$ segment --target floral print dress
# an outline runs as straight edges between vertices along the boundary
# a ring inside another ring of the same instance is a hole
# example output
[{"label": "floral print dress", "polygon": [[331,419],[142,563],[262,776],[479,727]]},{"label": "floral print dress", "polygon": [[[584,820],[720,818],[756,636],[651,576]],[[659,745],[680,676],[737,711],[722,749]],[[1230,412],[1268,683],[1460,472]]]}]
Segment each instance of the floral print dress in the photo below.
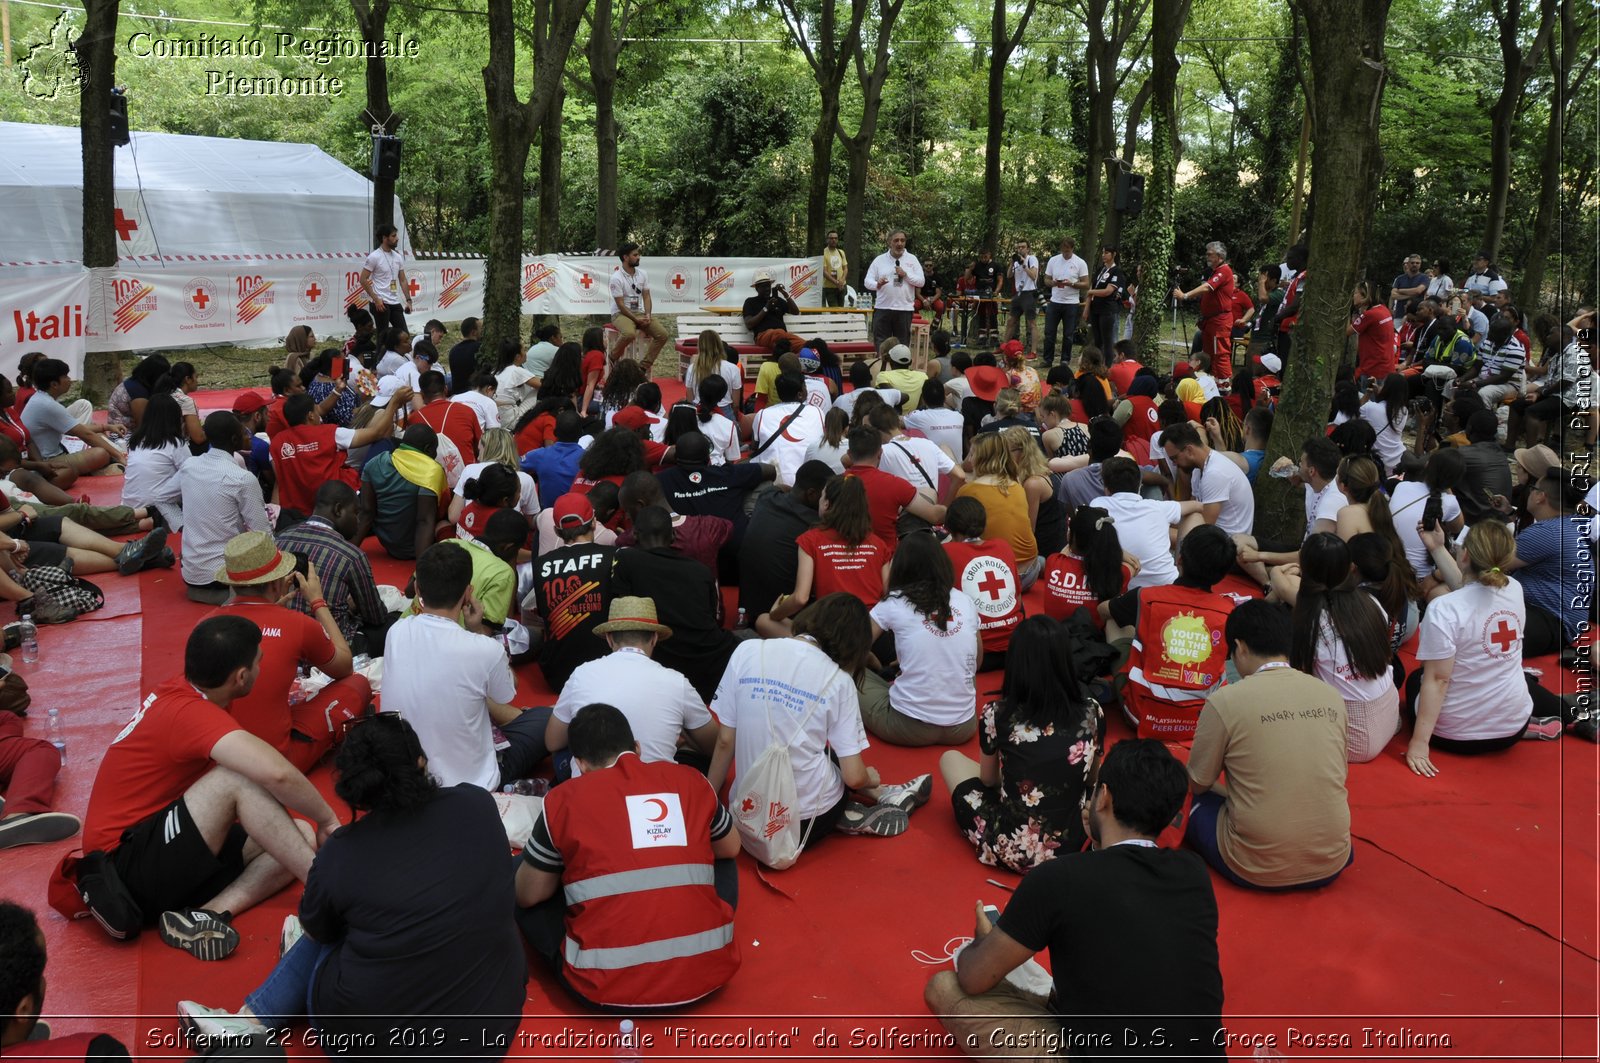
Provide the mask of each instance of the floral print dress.
[{"label": "floral print dress", "polygon": [[1070,724],[1031,725],[1005,712],[999,700],[988,702],[980,714],[979,741],[983,753],[999,755],[1000,780],[997,788],[986,787],[976,777],[957,786],[951,797],[958,826],[974,846],[981,863],[1023,873],[1063,852],[1079,852],[1086,840],[1080,802],[1089,792],[1092,772],[1102,744],[1106,724],[1099,704],[1090,698],[1067,714]]}]

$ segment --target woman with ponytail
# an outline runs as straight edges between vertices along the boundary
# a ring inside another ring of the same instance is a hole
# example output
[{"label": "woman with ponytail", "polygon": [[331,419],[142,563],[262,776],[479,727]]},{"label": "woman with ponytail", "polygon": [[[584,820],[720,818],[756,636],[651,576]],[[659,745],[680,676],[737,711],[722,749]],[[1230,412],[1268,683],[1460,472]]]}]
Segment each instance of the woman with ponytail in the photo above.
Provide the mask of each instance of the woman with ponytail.
[{"label": "woman with ponytail", "polygon": [[697,429],[711,441],[711,464],[716,465],[739,462],[742,454],[738,425],[731,417],[732,407],[728,404],[729,386],[725,376],[716,375],[701,377],[696,394],[699,402],[695,405]]},{"label": "woman with ponytail", "polygon": [[1406,585],[1407,594],[1415,598],[1420,596],[1415,573],[1407,556],[1406,546],[1399,534],[1390,506],[1390,499],[1382,489],[1382,470],[1372,457],[1360,456],[1342,459],[1335,479],[1347,502],[1336,514],[1336,534],[1347,542],[1359,535],[1375,532],[1389,545],[1391,562],[1398,570]]},{"label": "woman with ponytail", "polygon": [[[215,1038],[240,1038],[285,1030],[306,1020],[327,1044],[349,1044],[358,1056],[362,1045],[389,1045],[395,1016],[428,1016],[429,1039],[383,1055],[454,1056],[459,1045],[505,1046],[519,1026],[526,993],[527,973],[512,878],[506,863],[506,834],[493,796],[472,784],[441,788],[428,772],[426,755],[413,728],[395,712],[356,719],[336,756],[334,791],[351,808],[353,821],[326,838],[312,863],[295,928],[303,931],[283,953],[275,968],[235,1015],[185,1000],[177,1005],[184,1024]],[[467,1056],[484,1061],[503,1057],[505,1048],[483,1047]]]},{"label": "woman with ponytail", "polygon": [[701,384],[711,377],[719,377],[725,381],[726,389],[719,403],[721,414],[733,421],[741,402],[744,379],[742,367],[736,354],[730,361],[729,350],[716,331],[707,329],[698,336],[695,356],[686,369],[684,380],[686,393],[691,396],[699,394]]},{"label": "woman with ponytail", "polygon": [[1442,581],[1454,589],[1432,601],[1423,618],[1416,656],[1422,667],[1406,681],[1406,704],[1415,715],[1414,733],[1406,753],[1406,762],[1414,773],[1431,778],[1440,772],[1430,758],[1433,747],[1463,755],[1505,750],[1523,738],[1558,739],[1571,708],[1522,670],[1521,640],[1527,624],[1523,588],[1507,574],[1516,557],[1515,540],[1502,522],[1491,520],[1471,526],[1458,556],[1450,555],[1442,526],[1422,533]]},{"label": "woman with ponytail", "polygon": [[1104,620],[1094,606],[1122,594],[1140,567],[1137,559],[1124,552],[1112,518],[1105,510],[1084,504],[1075,511],[1070,520],[1067,545],[1049,557],[1042,578],[1046,591],[1043,610],[1054,620],[1063,620],[1082,606],[1087,606],[1097,626],[1103,630]]},{"label": "woman with ponytail", "polygon": [[1299,552],[1300,585],[1294,608],[1290,662],[1294,667],[1324,681],[1338,691],[1345,704],[1346,756],[1352,764],[1374,760],[1400,728],[1398,694],[1389,672],[1392,653],[1387,615],[1373,596],[1358,585],[1348,545],[1336,535],[1327,532],[1310,535]]}]

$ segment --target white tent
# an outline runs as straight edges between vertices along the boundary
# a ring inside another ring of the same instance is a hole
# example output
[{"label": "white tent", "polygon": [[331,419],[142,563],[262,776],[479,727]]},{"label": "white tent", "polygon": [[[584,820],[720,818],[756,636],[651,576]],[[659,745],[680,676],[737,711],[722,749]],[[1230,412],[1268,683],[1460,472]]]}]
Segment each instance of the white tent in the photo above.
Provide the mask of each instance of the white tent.
[{"label": "white tent", "polygon": [[[372,248],[371,181],[314,146],[134,131],[131,145],[116,148],[115,178],[119,255],[124,258],[183,255],[257,256],[325,252],[364,253]],[[82,257],[82,169],[80,132],[77,128],[0,122],[0,215],[9,221],[0,231],[0,263],[76,262]],[[402,233],[402,251],[410,251],[398,197],[393,212]]]}]

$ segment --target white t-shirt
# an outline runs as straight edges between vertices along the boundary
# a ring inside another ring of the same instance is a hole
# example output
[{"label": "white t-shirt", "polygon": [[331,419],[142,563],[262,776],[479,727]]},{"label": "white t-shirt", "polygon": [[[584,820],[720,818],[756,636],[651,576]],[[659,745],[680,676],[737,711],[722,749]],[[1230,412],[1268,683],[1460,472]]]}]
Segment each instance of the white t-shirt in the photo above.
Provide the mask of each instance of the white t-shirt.
[{"label": "white t-shirt", "polygon": [[515,699],[516,685],[503,647],[491,637],[467,631],[451,619],[430,615],[403,617],[387,632],[383,709],[398,712],[412,725],[428,758],[428,770],[444,787],[468,783],[493,791],[498,787],[500,778],[486,697],[507,705]]},{"label": "white t-shirt", "polygon": [[826,381],[819,377],[807,376],[803,379],[807,390],[807,404],[813,407],[821,414],[826,413],[833,404],[833,398],[828,389]]},{"label": "white t-shirt", "polygon": [[907,426],[921,432],[937,446],[945,448],[958,462],[964,458],[964,421],[961,415],[956,411],[941,407],[934,409],[920,409],[907,414],[904,419]]},{"label": "white t-shirt", "polygon": [[[777,482],[784,486],[792,486],[799,467],[804,463],[809,445],[824,434],[822,415],[812,406],[800,406],[801,412],[782,432],[781,436],[764,449],[755,460],[777,464]],[[795,411],[798,404],[791,402],[768,406],[756,414],[753,427],[753,437],[758,448],[765,443]]]},{"label": "white t-shirt", "polygon": [[901,670],[890,689],[890,706],[902,715],[937,726],[954,726],[964,723],[975,716],[975,679],[978,661],[978,616],[975,604],[959,587],[950,592],[952,617],[942,632],[899,594],[892,594],[871,608],[870,617],[880,628],[893,634]]},{"label": "white t-shirt", "polygon": [[1213,449],[1204,466],[1191,472],[1191,485],[1194,498],[1203,504],[1222,503],[1215,526],[1230,534],[1250,534],[1253,529],[1255,501],[1253,491],[1244,471],[1233,461],[1220,451]]},{"label": "white t-shirt", "polygon": [[518,406],[533,396],[533,388],[527,383],[537,378],[524,367],[512,364],[499,371],[496,375],[497,386],[495,400],[497,407],[510,409]]},{"label": "white t-shirt", "polygon": [[380,359],[375,369],[375,375],[380,378],[394,374],[409,364],[411,360],[408,356],[395,351],[388,351]]},{"label": "white t-shirt", "polygon": [[1390,424],[1388,407],[1384,403],[1369,400],[1360,407],[1360,417],[1373,428],[1376,434],[1375,452],[1384,465],[1386,473],[1392,474],[1397,467],[1405,448],[1402,436],[1409,419],[1409,411],[1403,412],[1397,423]]},{"label": "white t-shirt", "polygon": [[616,706],[627,717],[644,762],[673,761],[680,732],[700,727],[711,721],[711,715],[685,676],[659,663],[637,648],[625,647],[575,669],[561,691],[553,712],[554,718],[568,724],[579,709],[596,702]]},{"label": "white t-shirt", "polygon": [[696,424],[696,429],[711,441],[710,461],[712,465],[720,465],[737,462],[741,456],[741,445],[737,425],[720,412],[712,415],[708,421]]},{"label": "white t-shirt", "polygon": [[[1392,674],[1386,670],[1375,678],[1367,679],[1356,676],[1344,642],[1336,637],[1329,617],[1324,613],[1321,619],[1316,654],[1316,676],[1336,689],[1346,702],[1366,702],[1375,701],[1394,689]],[[1387,621],[1387,617],[1379,603],[1373,599],[1378,615]]]},{"label": "white t-shirt", "polygon": [[1013,260],[1010,268],[1012,275],[1014,290],[1019,293],[1037,290],[1037,281],[1035,277],[1030,277],[1027,271],[1031,269],[1037,271],[1039,263],[1036,256],[1028,254],[1020,264]]},{"label": "white t-shirt", "polygon": [[[536,483],[530,474],[519,469],[515,471],[519,479],[521,492],[516,510],[531,520],[537,517],[541,509],[541,505]],[[468,480],[475,478],[493,463],[479,462],[467,466],[463,469],[459,483],[464,485]]]},{"label": "white t-shirt", "polygon": [[1074,282],[1086,279],[1089,275],[1088,267],[1082,258],[1074,254],[1067,256],[1056,254],[1049,261],[1046,267],[1045,275],[1051,287],[1050,301],[1063,304],[1078,304],[1081,300],[1081,290],[1072,286],[1056,287],[1055,282],[1065,280]]},{"label": "white t-shirt", "polygon": [[1454,659],[1454,666],[1434,735],[1457,740],[1497,739],[1518,733],[1531,713],[1531,698],[1523,678],[1521,649],[1526,617],[1522,586],[1512,578],[1505,587],[1494,589],[1476,581],[1432,601],[1424,615],[1416,655],[1418,662]]},{"label": "white t-shirt", "polygon": [[1446,298],[1455,288],[1453,278],[1446,274],[1430,279],[1426,292],[1424,294],[1425,298],[1434,297]]},{"label": "white t-shirt", "polygon": [[[911,484],[918,492],[936,499],[941,476],[948,476],[954,469],[954,461],[933,440],[902,436],[883,444],[878,467],[883,471],[899,477]],[[921,462],[921,472],[916,462]]]},{"label": "white t-shirt", "polygon": [[1141,570],[1129,580],[1129,590],[1172,584],[1177,579],[1178,571],[1173,557],[1169,529],[1181,523],[1182,513],[1180,504],[1174,501],[1146,499],[1133,492],[1120,492],[1094,500],[1089,504],[1106,512],[1111,516],[1122,549],[1139,560]]},{"label": "white t-shirt", "polygon": [[843,393],[833,401],[833,405],[844,410],[848,414],[852,416],[855,404],[862,394],[870,390],[876,390],[888,405],[898,407],[904,398],[903,394],[895,388],[881,387],[879,388],[861,388]]},{"label": "white t-shirt", "polygon": [[886,251],[874,259],[865,276],[862,286],[875,292],[874,308],[887,310],[910,311],[914,309],[914,301],[918,291],[925,282],[924,270],[916,256],[909,252],[904,252],[899,256],[898,265],[905,276],[900,283],[895,280],[896,259],[891,252]]},{"label": "white t-shirt", "polygon": [[620,299],[623,306],[635,314],[644,313],[644,294],[649,291],[649,285],[645,269],[641,266],[635,267],[631,277],[620,265],[614,269],[610,279],[609,289],[614,301]]},{"label": "white t-shirt", "polygon": [[847,442],[842,438],[838,446],[830,445],[824,436],[810,441],[804,461],[821,461],[836,473],[842,474],[844,470],[842,459],[848,448]]},{"label": "white t-shirt", "polygon": [[1306,524],[1306,536],[1312,534],[1314,524],[1319,520],[1326,520],[1335,525],[1339,511],[1349,503],[1338,487],[1336,481],[1329,481],[1320,492],[1316,490],[1308,483],[1303,485],[1305,498]]},{"label": "white t-shirt", "polygon": [[[1433,573],[1435,567],[1417,529],[1422,517],[1429,491],[1425,483],[1402,480],[1395,488],[1390,498],[1391,516],[1397,535],[1404,547],[1408,559],[1419,580]],[[1447,491],[1441,495],[1443,519],[1447,523],[1461,517],[1460,506],[1453,493]]]},{"label": "white t-shirt", "polygon": [[854,683],[817,646],[801,638],[743,640],[732,655],[719,684],[712,707],[722,725],[735,729],[735,763],[741,767],[753,765],[775,738],[788,745],[797,794],[796,816],[810,820],[833,806],[845,792],[839,769],[828,757],[829,747],[839,757],[855,756],[868,748]]},{"label": "white t-shirt", "polygon": [[[718,372],[728,384],[728,395],[717,407],[723,414],[731,414],[733,410],[733,395],[737,394],[744,381],[743,371],[740,364],[723,360],[718,367]],[[686,401],[693,403],[698,402],[698,392],[699,382],[692,360],[685,371],[685,383]]]},{"label": "white t-shirt", "polygon": [[380,247],[373,250],[366,258],[365,268],[370,274],[370,286],[387,305],[403,305],[404,299],[399,288],[399,273],[403,267],[403,256],[397,251],[389,251]]},{"label": "white t-shirt", "polygon": [[1214,374],[1206,372],[1195,372],[1194,377],[1197,383],[1201,386],[1204,399],[1208,401],[1220,397],[1220,390]]},{"label": "white t-shirt", "polygon": [[500,427],[499,406],[495,400],[477,391],[469,391],[450,398],[451,402],[467,405],[475,414],[483,431]]}]

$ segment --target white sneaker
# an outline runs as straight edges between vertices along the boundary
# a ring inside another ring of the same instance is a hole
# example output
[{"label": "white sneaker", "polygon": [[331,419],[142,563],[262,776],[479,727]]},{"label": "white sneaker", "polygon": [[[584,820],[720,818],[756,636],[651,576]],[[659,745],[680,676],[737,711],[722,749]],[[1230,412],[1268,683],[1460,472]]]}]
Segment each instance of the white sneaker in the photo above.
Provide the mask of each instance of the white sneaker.
[{"label": "white sneaker", "polygon": [[210,1008],[193,1001],[181,1000],[176,1004],[180,1027],[208,1040],[225,1041],[241,1041],[253,1035],[266,1032],[266,1027],[252,1018],[241,1017],[222,1009]]},{"label": "white sneaker", "polygon": [[285,917],[280,934],[280,958],[288,952],[293,946],[305,933],[302,924],[296,915],[292,914]]},{"label": "white sneaker", "polygon": [[885,784],[879,787],[879,803],[891,805],[900,809],[908,814],[927,802],[931,796],[932,786],[931,774],[922,774],[902,784]]}]

